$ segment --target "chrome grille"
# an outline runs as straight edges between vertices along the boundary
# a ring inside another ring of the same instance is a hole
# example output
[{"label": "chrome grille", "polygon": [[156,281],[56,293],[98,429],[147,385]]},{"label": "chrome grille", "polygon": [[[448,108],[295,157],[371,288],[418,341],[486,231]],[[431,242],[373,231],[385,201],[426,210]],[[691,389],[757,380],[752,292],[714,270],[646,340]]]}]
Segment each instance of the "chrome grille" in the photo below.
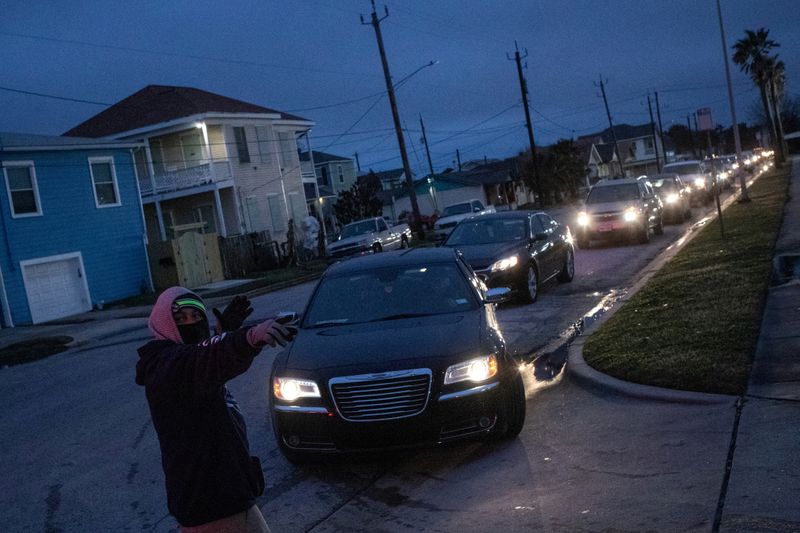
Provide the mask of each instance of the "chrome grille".
[{"label": "chrome grille", "polygon": [[342,418],[351,421],[380,421],[415,416],[425,409],[429,397],[432,373],[428,368],[401,371],[340,377],[331,379],[329,385],[335,405]]}]

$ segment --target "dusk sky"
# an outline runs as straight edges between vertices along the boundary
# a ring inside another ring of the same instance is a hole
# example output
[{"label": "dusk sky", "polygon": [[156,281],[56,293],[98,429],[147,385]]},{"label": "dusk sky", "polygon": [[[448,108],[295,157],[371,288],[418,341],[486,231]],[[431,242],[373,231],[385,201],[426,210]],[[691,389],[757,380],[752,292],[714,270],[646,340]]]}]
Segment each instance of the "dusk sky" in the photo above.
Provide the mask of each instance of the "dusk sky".
[{"label": "dusk sky", "polygon": [[[372,11],[368,0],[244,1],[82,1],[10,0],[3,3],[0,31],[3,78],[0,82],[0,131],[60,134],[148,84],[191,86],[300,115],[317,122],[312,132],[313,149],[349,156],[358,151],[362,168],[387,169],[401,166],[378,54],[373,27],[360,25],[359,15]],[[659,90],[664,127],[686,123],[686,115],[700,107],[711,107],[715,121],[728,126],[730,120],[715,0],[627,1],[510,0],[454,1],[391,0],[377,3],[380,14],[387,4],[390,16],[381,24],[394,82],[434,59],[438,63],[417,73],[398,89],[398,106],[406,128],[411,167],[422,174],[428,172],[419,132],[419,113],[425,120],[436,172],[452,164],[458,147],[464,160],[512,155],[528,146],[516,70],[505,54],[514,51],[514,41],[528,50],[527,75],[537,145],[598,131],[608,126],[596,81],[604,76],[614,123],[642,124],[648,121],[646,92]],[[797,0],[770,1],[722,0],[729,49],[747,30],[764,26],[781,46],[777,51],[786,65],[788,94],[800,95],[800,11]],[[739,121],[751,121],[759,93],[735,65],[731,64]],[[83,103],[14,92],[24,91],[93,102]]]}]

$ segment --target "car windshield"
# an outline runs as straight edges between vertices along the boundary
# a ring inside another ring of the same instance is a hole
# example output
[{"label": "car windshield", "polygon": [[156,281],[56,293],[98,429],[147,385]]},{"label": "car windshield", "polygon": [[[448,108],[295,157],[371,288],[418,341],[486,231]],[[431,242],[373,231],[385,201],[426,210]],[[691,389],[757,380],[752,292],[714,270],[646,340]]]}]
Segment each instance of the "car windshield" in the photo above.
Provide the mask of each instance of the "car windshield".
[{"label": "car windshield", "polygon": [[678,188],[675,179],[666,178],[668,179],[650,179],[648,180],[653,186],[656,190],[656,192],[670,192],[675,190]]},{"label": "car windshield", "polygon": [[526,239],[527,234],[526,225],[526,220],[521,218],[507,219],[478,219],[460,223],[453,231],[445,243],[447,246],[489,244],[490,243],[519,241]]},{"label": "car windshield", "polygon": [[465,276],[455,263],[435,264],[389,267],[330,276],[323,278],[306,313],[304,327],[319,327],[370,322],[460,312],[477,309],[477,300]]},{"label": "car windshield", "polygon": [[593,204],[633,200],[639,198],[639,189],[636,183],[621,184],[601,186],[592,188],[586,200],[586,204]]},{"label": "car windshield", "polygon": [[370,233],[376,231],[376,225],[374,220],[366,220],[347,225],[342,230],[341,235],[342,239],[356,236]]},{"label": "car windshield", "polygon": [[697,174],[702,173],[699,163],[686,163],[684,164],[669,165],[663,169],[682,175]]},{"label": "car windshield", "polygon": [[446,217],[448,216],[462,214],[471,212],[471,208],[469,203],[463,203],[449,206],[444,209],[440,217]]}]

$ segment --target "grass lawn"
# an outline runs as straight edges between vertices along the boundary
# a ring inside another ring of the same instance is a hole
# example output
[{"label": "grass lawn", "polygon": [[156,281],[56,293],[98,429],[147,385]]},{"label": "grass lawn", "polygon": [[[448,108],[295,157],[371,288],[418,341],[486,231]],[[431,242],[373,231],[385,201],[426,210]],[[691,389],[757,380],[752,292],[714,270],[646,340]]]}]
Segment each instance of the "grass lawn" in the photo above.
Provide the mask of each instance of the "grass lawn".
[{"label": "grass lawn", "polygon": [[584,358],[594,369],[627,381],[683,390],[732,394],[745,392],[752,356],[755,351],[770,273],[774,247],[788,191],[789,170],[772,171],[760,178],[748,192],[752,202],[744,204],[734,203],[723,213],[726,236],[722,241],[717,220],[707,226],[589,339],[584,348]]}]

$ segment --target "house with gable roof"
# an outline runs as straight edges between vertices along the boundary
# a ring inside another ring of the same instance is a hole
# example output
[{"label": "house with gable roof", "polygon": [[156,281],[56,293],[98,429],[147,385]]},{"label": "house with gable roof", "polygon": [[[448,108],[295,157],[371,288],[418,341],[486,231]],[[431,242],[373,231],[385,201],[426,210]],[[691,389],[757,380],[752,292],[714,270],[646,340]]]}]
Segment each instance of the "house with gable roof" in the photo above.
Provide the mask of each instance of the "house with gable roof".
[{"label": "house with gable roof", "polygon": [[590,179],[617,176],[621,164],[622,174],[633,177],[648,174],[653,174],[658,172],[656,152],[664,165],[664,152],[663,145],[659,136],[654,134],[650,123],[639,125],[618,124],[613,127],[619,149],[619,156],[622,160],[618,161],[614,150],[612,129],[608,128],[600,132],[579,137],[578,144],[587,145],[593,145],[596,150],[590,150],[588,154],[587,166],[590,170]]},{"label": "house with gable roof", "polygon": [[314,176],[302,176],[297,143],[306,138],[314,123],[302,117],[195,88],[158,85],[149,85],[69,130],[64,135],[141,142],[143,147],[134,151],[135,168],[140,189],[149,241],[167,241],[186,228],[224,236],[267,230],[274,240],[285,241],[289,219],[300,220],[307,215],[308,205],[304,184],[316,182]]}]

